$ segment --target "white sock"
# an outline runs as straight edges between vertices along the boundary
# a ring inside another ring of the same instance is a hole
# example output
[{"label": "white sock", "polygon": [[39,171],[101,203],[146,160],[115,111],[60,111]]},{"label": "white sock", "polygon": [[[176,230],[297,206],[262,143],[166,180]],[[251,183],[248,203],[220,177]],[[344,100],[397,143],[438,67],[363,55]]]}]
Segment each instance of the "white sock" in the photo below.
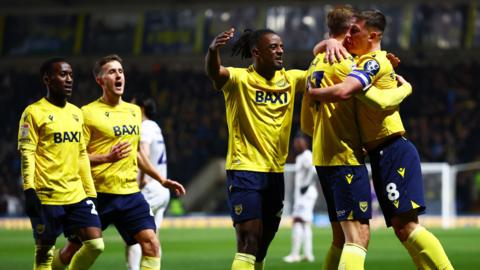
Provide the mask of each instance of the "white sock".
[{"label": "white sock", "polygon": [[298,222],[294,222],[293,224],[292,231],[292,249],[290,254],[293,255],[297,255],[297,257],[300,253],[300,250],[304,236],[302,225],[302,224]]},{"label": "white sock", "polygon": [[306,222],[307,223],[303,223],[304,231],[303,247],[304,255],[308,257],[313,257],[312,238],[312,231],[311,224]]},{"label": "white sock", "polygon": [[127,246],[127,269],[130,270],[138,270],[140,269],[140,265],[142,254],[141,246],[138,243],[130,246]]}]

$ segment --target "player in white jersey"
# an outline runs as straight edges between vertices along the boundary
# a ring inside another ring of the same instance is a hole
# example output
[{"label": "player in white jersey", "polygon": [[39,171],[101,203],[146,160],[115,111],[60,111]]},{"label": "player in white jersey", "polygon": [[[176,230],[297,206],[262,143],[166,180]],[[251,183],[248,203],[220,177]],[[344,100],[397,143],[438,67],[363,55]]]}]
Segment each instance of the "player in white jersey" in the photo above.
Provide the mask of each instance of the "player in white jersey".
[{"label": "player in white jersey", "polygon": [[[142,121],[140,137],[140,146],[150,161],[156,168],[163,177],[167,178],[167,157],[165,144],[161,129],[155,121],[151,120],[156,112],[156,104],[154,99],[150,97],[146,97],[142,95],[134,98],[131,102],[136,104],[141,108],[142,114]],[[152,211],[157,229],[157,235],[162,223],[164,214],[170,199],[170,193],[168,189],[164,187],[157,181],[140,170],[138,178],[142,193],[149,204]],[[127,266],[129,270],[139,270],[141,258],[141,248],[138,243],[127,247]],[[161,257],[161,248],[160,255]]]},{"label": "player in white jersey", "polygon": [[[313,212],[318,193],[314,176],[315,174],[315,169],[312,164],[312,153],[308,148],[308,143],[303,134],[298,134],[294,140],[294,149],[298,154],[295,163],[295,171],[294,204],[292,215],[293,220],[292,231],[292,248],[290,254],[284,257],[283,260],[289,263],[297,262],[305,260],[313,263],[314,259],[312,245],[312,231],[311,226],[313,219]],[[303,246],[303,256],[300,255],[300,251]]]}]

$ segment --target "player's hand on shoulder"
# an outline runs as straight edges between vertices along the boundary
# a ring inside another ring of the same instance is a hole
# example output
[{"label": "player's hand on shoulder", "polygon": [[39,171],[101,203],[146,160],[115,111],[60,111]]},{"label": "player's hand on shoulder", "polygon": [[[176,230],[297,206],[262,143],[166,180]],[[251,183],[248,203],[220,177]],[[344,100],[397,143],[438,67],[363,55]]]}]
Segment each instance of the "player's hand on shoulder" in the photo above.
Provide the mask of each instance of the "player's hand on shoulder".
[{"label": "player's hand on shoulder", "polygon": [[161,184],[165,187],[170,189],[171,190],[175,191],[175,192],[177,196],[181,196],[186,194],[186,191],[182,184],[174,180],[168,179],[167,179]]},{"label": "player's hand on shoulder", "polygon": [[335,61],[340,62],[344,59],[347,59],[349,54],[341,42],[333,38],[332,38],[325,40],[325,55],[324,62],[327,62],[331,64],[335,63]]},{"label": "player's hand on shoulder", "polygon": [[112,148],[109,154],[108,155],[108,161],[110,162],[114,162],[124,158],[128,156],[130,153],[132,149],[131,150],[131,145],[129,142],[123,141],[125,142],[120,142],[112,147]]},{"label": "player's hand on shoulder", "polygon": [[387,56],[387,58],[390,62],[392,64],[393,68],[397,68],[399,65],[401,61],[395,54],[391,53],[387,53],[386,58]]},{"label": "player's hand on shoulder", "polygon": [[234,28],[230,28],[230,29],[219,34],[212,42],[209,47],[209,50],[214,51],[224,46],[233,38],[235,30]]}]

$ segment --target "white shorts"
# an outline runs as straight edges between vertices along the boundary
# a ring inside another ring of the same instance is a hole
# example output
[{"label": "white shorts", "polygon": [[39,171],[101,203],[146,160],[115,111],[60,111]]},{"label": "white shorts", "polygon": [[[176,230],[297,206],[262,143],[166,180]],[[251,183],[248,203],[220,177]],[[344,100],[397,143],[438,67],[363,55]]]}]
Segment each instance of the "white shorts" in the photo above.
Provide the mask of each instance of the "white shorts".
[{"label": "white shorts", "polygon": [[318,194],[315,187],[311,186],[307,191],[306,193],[295,198],[292,215],[293,218],[299,218],[304,221],[307,222],[312,222],[313,220],[313,214],[314,208]]},{"label": "white shorts", "polygon": [[141,191],[146,200],[149,204],[151,209],[154,216],[155,222],[157,229],[159,229],[163,220],[163,216],[166,209],[168,205],[170,198],[170,190],[164,187],[156,180],[152,180],[147,183],[142,189]]}]

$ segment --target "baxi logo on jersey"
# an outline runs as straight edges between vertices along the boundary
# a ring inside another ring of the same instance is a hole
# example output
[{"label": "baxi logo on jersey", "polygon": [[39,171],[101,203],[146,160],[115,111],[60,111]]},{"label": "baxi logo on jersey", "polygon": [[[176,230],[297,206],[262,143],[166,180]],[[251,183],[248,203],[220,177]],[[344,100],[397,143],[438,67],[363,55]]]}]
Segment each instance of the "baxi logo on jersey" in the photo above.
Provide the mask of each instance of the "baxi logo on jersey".
[{"label": "baxi logo on jersey", "polygon": [[288,103],[288,92],[274,93],[276,92],[266,92],[257,90],[255,96],[255,103],[259,103],[284,104]]},{"label": "baxi logo on jersey", "polygon": [[139,126],[137,125],[124,125],[120,126],[115,126],[113,127],[114,135],[118,137],[118,136],[129,135],[139,135]]},{"label": "baxi logo on jersey", "polygon": [[74,132],[68,131],[64,131],[66,132],[54,132],[53,135],[54,143],[74,142],[80,142],[81,135],[80,132],[76,131]]}]

